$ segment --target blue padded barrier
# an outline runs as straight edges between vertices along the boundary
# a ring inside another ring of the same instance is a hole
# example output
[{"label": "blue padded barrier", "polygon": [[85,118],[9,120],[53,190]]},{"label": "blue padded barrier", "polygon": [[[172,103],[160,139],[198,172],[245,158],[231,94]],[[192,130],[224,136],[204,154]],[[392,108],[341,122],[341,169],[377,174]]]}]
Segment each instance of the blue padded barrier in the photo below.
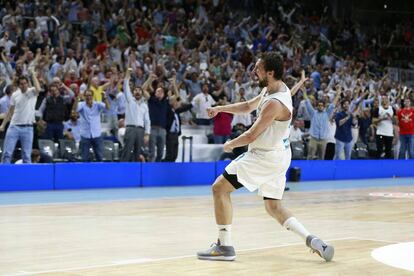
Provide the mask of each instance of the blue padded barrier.
[{"label": "blue padded barrier", "polygon": [[52,190],[54,187],[54,164],[24,164],[16,165],[10,164],[12,165],[0,165],[0,191],[17,191],[40,190]]},{"label": "blue padded barrier", "polygon": [[55,189],[71,189],[94,188],[107,188],[130,187],[141,187],[141,163],[55,163]]},{"label": "blue padded barrier", "polygon": [[[327,180],[334,180],[335,170],[336,170],[334,161],[316,160],[292,160],[290,168],[297,167],[301,168],[301,181]],[[289,177],[289,169],[287,174]]]},{"label": "blue padded barrier", "polygon": [[215,162],[195,163],[182,163],[144,163],[142,169],[142,187],[169,186],[179,186],[202,185],[211,185],[215,179],[216,167]]},{"label": "blue padded barrier", "polygon": [[383,163],[379,169],[378,167],[378,170],[382,170],[386,169],[390,173],[386,176],[389,177],[410,177],[414,176],[414,159],[410,159],[412,160],[395,160],[383,161]]},{"label": "blue padded barrier", "polygon": [[379,178],[404,177],[414,176],[414,160],[345,160],[337,160],[336,163],[335,180],[346,179],[356,179]]},{"label": "blue padded barrier", "polygon": [[395,160],[389,160],[385,161],[381,160],[336,160],[335,163],[336,168],[335,175],[333,179],[337,180],[354,179],[380,178],[392,177],[393,173],[388,165]]},{"label": "blue padded barrier", "polygon": [[225,169],[225,167],[232,161],[217,161],[216,164],[216,177],[217,177],[223,173]]},{"label": "blue padded barrier", "polygon": [[[229,161],[220,161],[216,162],[196,163],[72,163],[40,164],[0,165],[0,191],[42,190],[65,189],[100,188],[170,186],[211,185],[217,176],[223,172]],[[293,160],[290,168],[298,166],[301,170],[301,181],[328,180],[404,177],[414,177],[414,160],[374,160],[318,161]]]},{"label": "blue padded barrier", "polygon": [[409,159],[411,160],[391,160],[383,166],[387,166],[389,170],[394,174],[390,175],[393,177],[407,177],[414,176],[414,159]]}]

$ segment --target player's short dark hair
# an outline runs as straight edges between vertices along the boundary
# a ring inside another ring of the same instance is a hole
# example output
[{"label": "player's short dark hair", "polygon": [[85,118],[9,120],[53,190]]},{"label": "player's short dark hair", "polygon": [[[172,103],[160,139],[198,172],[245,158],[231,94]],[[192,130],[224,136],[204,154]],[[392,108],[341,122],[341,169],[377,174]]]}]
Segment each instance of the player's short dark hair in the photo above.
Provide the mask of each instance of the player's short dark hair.
[{"label": "player's short dark hair", "polygon": [[281,55],[275,52],[267,52],[262,55],[261,60],[262,58],[264,65],[265,72],[274,71],[274,78],[278,80],[281,80],[283,76],[284,71],[283,64],[283,59]]}]

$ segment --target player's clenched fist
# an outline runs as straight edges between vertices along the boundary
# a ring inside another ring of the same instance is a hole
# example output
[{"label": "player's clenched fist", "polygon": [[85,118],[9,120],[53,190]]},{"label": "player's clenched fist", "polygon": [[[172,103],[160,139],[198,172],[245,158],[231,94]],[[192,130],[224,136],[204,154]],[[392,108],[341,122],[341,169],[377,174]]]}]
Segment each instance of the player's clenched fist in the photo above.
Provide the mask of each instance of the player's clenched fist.
[{"label": "player's clenched fist", "polygon": [[220,111],[219,111],[218,107],[210,107],[212,108],[207,108],[207,113],[210,118],[212,118],[216,116]]}]

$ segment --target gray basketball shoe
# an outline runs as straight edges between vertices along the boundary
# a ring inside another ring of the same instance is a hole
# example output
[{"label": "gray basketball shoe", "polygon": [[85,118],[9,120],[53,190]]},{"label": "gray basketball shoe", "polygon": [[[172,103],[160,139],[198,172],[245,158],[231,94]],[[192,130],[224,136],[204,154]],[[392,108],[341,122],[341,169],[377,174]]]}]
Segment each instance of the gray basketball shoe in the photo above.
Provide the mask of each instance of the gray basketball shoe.
[{"label": "gray basketball shoe", "polygon": [[334,247],[330,245],[327,244],[317,237],[312,235],[309,235],[306,240],[306,245],[311,248],[312,252],[317,254],[321,257],[327,262],[331,261],[334,255]]},{"label": "gray basketball shoe", "polygon": [[217,243],[213,243],[210,248],[204,251],[201,251],[197,252],[197,255],[198,259],[205,260],[229,261],[234,261],[236,257],[235,251],[233,246],[225,246],[221,245],[219,240],[218,239]]}]

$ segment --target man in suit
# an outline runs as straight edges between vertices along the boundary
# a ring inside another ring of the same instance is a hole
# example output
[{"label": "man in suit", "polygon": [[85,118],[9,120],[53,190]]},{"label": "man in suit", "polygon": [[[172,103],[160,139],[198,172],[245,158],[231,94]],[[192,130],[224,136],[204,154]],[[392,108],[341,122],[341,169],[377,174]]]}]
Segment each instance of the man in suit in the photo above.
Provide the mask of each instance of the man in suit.
[{"label": "man in suit", "polygon": [[192,104],[184,104],[179,97],[170,99],[170,109],[167,114],[167,126],[166,131],[167,129],[166,146],[166,156],[164,161],[169,162],[175,162],[176,158],[177,158],[179,141],[178,139],[181,134],[181,119],[179,115],[180,113],[188,111],[192,108]]}]

